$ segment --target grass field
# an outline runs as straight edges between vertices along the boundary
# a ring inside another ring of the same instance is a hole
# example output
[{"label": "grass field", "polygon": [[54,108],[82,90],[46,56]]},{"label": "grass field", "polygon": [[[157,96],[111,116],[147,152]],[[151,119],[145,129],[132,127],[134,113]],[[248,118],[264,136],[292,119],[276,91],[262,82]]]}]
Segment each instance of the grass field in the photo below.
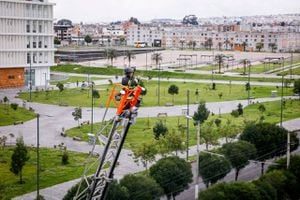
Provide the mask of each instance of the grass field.
[{"label": "grass field", "polygon": [[[110,68],[89,67],[77,65],[58,65],[60,66],[55,66],[51,67],[51,71],[63,72],[70,73],[89,74],[110,75],[116,76],[116,75],[120,77],[123,76],[123,70],[121,69],[114,68],[108,67]],[[211,75],[201,74],[178,72],[173,72],[161,71],[160,73],[160,77],[165,78],[170,78],[191,79],[204,79],[209,80],[211,79]],[[242,81],[246,81],[248,77],[231,77],[219,75],[214,75],[214,79],[217,80],[223,80]],[[158,75],[158,71],[145,71],[140,70],[136,71],[136,76],[145,77],[157,77]],[[264,78],[252,78],[253,81],[264,82],[281,82],[280,78],[268,78],[262,77]]]},{"label": "grass field", "polygon": [[287,75],[292,75],[290,74],[295,75],[300,75],[300,66],[296,67],[298,68],[291,69],[277,74],[277,75],[282,76],[282,75],[286,76]]},{"label": "grass field", "polygon": [[[80,85],[82,81],[88,81],[88,78],[87,77],[75,76],[71,76],[67,78],[67,79],[59,81],[50,81],[51,86],[52,85],[56,85],[59,82],[63,84],[68,83],[74,83],[78,81],[79,82],[79,86]],[[93,77],[91,77],[90,80],[102,80],[101,78]]]},{"label": "grass field", "polygon": [[[186,126],[186,117],[168,117],[166,118],[138,118],[137,123],[132,126],[128,135],[126,139],[125,146],[126,148],[135,149],[144,142],[151,141],[153,138],[153,133],[152,129],[155,124],[158,120],[165,120],[167,126],[170,131],[174,130],[180,132],[179,126]],[[210,116],[207,121],[213,120],[217,118],[221,119],[221,125],[225,125],[227,123],[227,119],[231,120],[233,124],[237,127],[237,133],[240,133],[243,129],[245,120],[248,121],[258,121],[262,114],[258,111],[259,104],[254,104],[249,106],[244,109],[244,115],[237,118],[234,117],[229,114],[226,114]],[[265,122],[274,123],[278,123],[280,120],[280,101],[275,101],[273,102],[269,102],[263,103],[266,109],[265,113],[264,111]],[[300,117],[300,100],[287,100],[283,112],[283,121],[284,121]],[[90,125],[85,125],[79,129],[78,127],[67,130],[66,133],[69,137],[80,136],[86,141],[88,141],[88,137],[87,135],[90,131]],[[190,125],[190,144],[195,146],[196,142],[196,130],[191,120]],[[100,127],[100,123],[94,125],[96,131]],[[108,130],[103,133],[107,134]],[[184,138],[186,133],[184,132]]]},{"label": "grass field", "polygon": [[[210,90],[211,84],[198,83],[162,82],[160,84],[160,105],[164,105],[167,103],[172,103],[172,96],[168,93],[168,89],[172,83],[179,87],[179,94],[174,96],[175,101],[174,102],[175,105],[181,105],[186,104],[186,98],[187,90],[190,90],[190,103],[198,102],[203,99],[207,102],[223,101],[228,100],[243,99],[247,99],[247,93],[244,85],[216,84],[216,90]],[[91,94],[90,90],[81,90],[79,87],[74,89],[66,89],[61,93],[57,90],[49,91],[48,95],[45,91],[35,92],[32,96],[32,101],[36,102],[59,105],[60,104],[72,106],[91,107]],[[145,86],[147,89],[147,95],[143,97],[142,106],[154,106],[158,105],[157,86],[157,81],[146,81]],[[253,86],[250,96],[255,98],[266,97],[270,97],[272,90],[277,90],[279,96],[281,91],[281,90],[275,87],[269,86]],[[100,94],[100,99],[95,99],[95,106],[105,105],[110,92],[108,90],[113,86],[109,85],[96,86]],[[29,93],[21,93],[18,97],[28,100],[29,98]],[[292,95],[292,88],[286,88],[284,95]],[[199,90],[199,98],[195,94],[197,87]],[[220,99],[219,94],[223,94]]]},{"label": "grass field", "polygon": [[25,122],[26,121],[30,120],[36,117],[36,115],[35,113],[21,107],[19,107],[16,111],[11,108],[10,105],[6,104],[0,104],[0,126],[5,126],[14,124],[14,122],[21,121]]},{"label": "grass field", "polygon": [[[40,148],[40,188],[45,188],[57,184],[78,178],[82,175],[84,168],[84,164],[86,160],[88,155],[86,154],[72,152],[68,152],[69,158],[69,164],[63,166],[61,162],[61,157],[63,153],[63,150],[55,150]],[[13,147],[6,147],[0,150],[0,175],[1,179],[0,184],[0,199],[4,200],[8,200],[13,197],[21,195],[26,193],[31,192],[36,190],[36,150],[31,147],[29,151],[30,159],[26,164],[23,169],[23,180],[26,182],[23,184],[19,184],[19,176],[15,176],[9,169],[10,169],[11,156],[13,152]]]}]

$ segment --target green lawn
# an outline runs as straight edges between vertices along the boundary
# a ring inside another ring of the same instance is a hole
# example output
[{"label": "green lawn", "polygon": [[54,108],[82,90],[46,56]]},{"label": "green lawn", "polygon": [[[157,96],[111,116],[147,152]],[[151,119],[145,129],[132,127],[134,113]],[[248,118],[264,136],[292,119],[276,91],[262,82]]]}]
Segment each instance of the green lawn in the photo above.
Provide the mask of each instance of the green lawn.
[{"label": "green lawn", "polygon": [[280,76],[285,75],[283,76],[292,74],[295,75],[300,75],[300,66],[299,66],[296,68],[292,69],[276,74]]},{"label": "green lawn", "polygon": [[[51,85],[55,85],[59,82],[63,84],[68,83],[75,83],[77,80],[79,83],[79,87],[81,83],[81,82],[86,81],[88,81],[88,78],[87,77],[75,76],[71,76],[66,79],[59,81],[50,81]],[[101,78],[93,77],[91,77],[90,80],[102,80]]]},{"label": "green lawn", "polygon": [[[61,165],[61,157],[64,151],[60,150],[55,150],[42,148],[40,151],[40,188],[44,188],[81,177],[84,169],[84,164],[88,156],[87,154],[79,153],[72,152],[68,151],[69,159],[69,164],[65,165]],[[7,147],[0,150],[0,175],[1,179],[0,186],[0,199],[7,200],[13,197],[21,195],[26,193],[31,192],[36,190],[36,149],[30,148],[29,152],[30,156],[30,160],[26,164],[23,169],[23,180],[26,182],[23,184],[18,184],[19,176],[15,176],[9,169],[10,168],[11,156],[13,152],[12,147]]]},{"label": "green lawn", "polygon": [[36,115],[35,113],[21,107],[19,107],[16,111],[11,108],[10,105],[6,104],[0,104],[0,126],[5,126],[14,124],[14,122],[21,121],[25,122],[26,121],[30,120],[36,117]]},{"label": "green lawn", "polygon": [[[251,73],[255,73],[257,74],[266,72],[272,70],[277,70],[275,69],[281,70],[279,69],[283,66],[279,64],[257,64],[259,65],[255,65],[251,66]],[[244,69],[245,68],[241,67],[238,69],[230,70],[230,72],[233,72],[244,73]],[[300,62],[300,59],[293,61],[293,64],[298,63]],[[285,66],[291,64],[291,62],[290,61],[286,61],[285,64]],[[248,73],[248,68],[246,68],[246,73]]]},{"label": "green lawn", "polygon": [[218,70],[218,66],[214,65],[213,66],[209,65],[208,66],[198,67],[193,68],[193,70],[197,70],[208,71],[212,71],[213,68],[214,71]]},{"label": "green lawn", "polygon": [[[158,118],[138,118],[136,123],[131,127],[125,143],[125,148],[135,149],[144,142],[149,141],[153,139],[153,133],[152,129],[156,122],[160,119]],[[257,121],[262,116],[258,109],[259,104],[252,104],[244,109],[244,115],[237,118],[232,117],[230,114],[226,114],[210,116],[208,120],[212,120],[217,118],[221,119],[223,125],[227,123],[227,119],[230,119],[234,125],[238,126],[238,130],[237,134],[243,130],[245,120],[250,121]],[[264,103],[266,110],[264,114],[265,122],[274,123],[278,123],[280,120],[280,101],[276,101],[272,102],[268,102]],[[283,113],[283,121],[284,121],[300,117],[300,100],[287,100]],[[165,120],[169,131],[174,130],[180,132],[178,126],[186,126],[186,117],[167,117],[160,120]],[[85,125],[79,129],[78,127],[67,130],[66,133],[69,137],[80,136],[86,141],[88,141],[88,137],[87,135],[90,131],[90,125]],[[196,130],[191,120],[190,125],[190,144],[195,146],[196,142]],[[100,123],[94,125],[95,129],[93,130],[98,130]],[[105,134],[109,133],[107,129],[104,133]]]},{"label": "green lawn", "polygon": [[[58,65],[60,66],[55,66],[51,67],[51,71],[64,72],[69,73],[90,74],[108,75],[119,76],[119,77],[123,76],[123,70],[121,69],[114,68],[108,67],[110,68],[89,67],[77,65]],[[201,74],[190,73],[176,72],[172,72],[163,71],[159,74],[163,78],[170,78],[191,79],[205,79],[209,80],[211,79],[211,75]],[[220,75],[214,75],[214,79],[217,80],[223,80],[242,81],[246,81],[248,77],[231,77]],[[157,77],[158,75],[158,71],[152,70],[154,71],[145,71],[139,70],[135,72],[136,76],[145,77]],[[264,78],[252,78],[253,81],[266,82],[281,82],[280,78],[268,78],[262,77]]]},{"label": "green lawn", "polygon": [[[207,102],[223,101],[228,100],[243,99],[247,99],[247,93],[244,85],[216,84],[216,90],[210,90],[211,84],[198,83],[162,82],[160,84],[160,105],[164,105],[167,103],[172,103],[172,96],[168,93],[168,89],[172,83],[179,87],[179,94],[174,96],[174,105],[181,105],[186,104],[186,98],[187,90],[190,89],[190,102],[192,103],[204,100]],[[91,99],[90,90],[82,90],[79,88],[74,89],[66,89],[61,93],[57,90],[49,91],[49,95],[44,91],[35,92],[32,95],[32,101],[50,104],[55,104],[57,105],[62,104],[72,106],[91,107]],[[147,89],[147,95],[143,97],[142,106],[154,106],[158,105],[157,87],[157,81],[146,81],[145,86]],[[271,86],[253,86],[251,93],[251,97],[259,98],[262,97],[270,97],[272,90],[277,90],[279,96],[281,91],[281,90]],[[106,91],[113,86],[107,85],[102,85],[97,87],[100,92],[100,99],[95,99],[95,106],[105,105],[110,92]],[[29,98],[29,93],[21,93],[18,97],[28,100]],[[288,88],[283,95],[292,95],[292,89]],[[197,87],[200,94],[198,100],[195,94]],[[218,95],[222,93],[222,97],[220,99]]]}]

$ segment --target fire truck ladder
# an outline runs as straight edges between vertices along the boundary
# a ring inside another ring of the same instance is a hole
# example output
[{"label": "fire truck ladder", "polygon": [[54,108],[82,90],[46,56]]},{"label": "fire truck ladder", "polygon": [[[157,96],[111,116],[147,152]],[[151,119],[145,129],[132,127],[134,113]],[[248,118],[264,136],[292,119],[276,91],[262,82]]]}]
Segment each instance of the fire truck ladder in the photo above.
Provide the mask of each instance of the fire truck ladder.
[{"label": "fire truck ladder", "polygon": [[[96,161],[92,162],[92,158],[95,150],[96,141],[95,141],[87,163],[80,183],[74,200],[105,200],[107,192],[109,188],[109,184],[113,179],[114,171],[128,132],[129,128],[133,123],[136,116],[136,111],[131,109],[137,104],[137,102],[140,94],[143,88],[139,86],[134,89],[130,89],[126,87],[122,86],[121,92],[116,92],[116,87],[120,87],[120,85],[115,85],[108,100],[105,113],[102,121],[104,122],[106,114],[111,102],[115,102],[114,103],[117,107],[116,116],[111,120],[105,126],[101,128],[97,134],[97,138],[99,141],[103,141],[103,137],[102,133],[108,126],[112,124],[109,134],[105,142],[105,146],[103,151]],[[96,171],[93,176],[89,176],[89,171],[96,166]],[[116,95],[121,95],[121,100],[116,102],[115,97]]]}]

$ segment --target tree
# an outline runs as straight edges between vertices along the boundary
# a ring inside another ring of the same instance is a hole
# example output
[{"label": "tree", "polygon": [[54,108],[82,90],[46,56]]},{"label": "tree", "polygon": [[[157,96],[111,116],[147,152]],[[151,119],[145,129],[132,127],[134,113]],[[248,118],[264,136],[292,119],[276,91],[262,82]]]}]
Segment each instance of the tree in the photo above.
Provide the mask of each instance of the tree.
[{"label": "tree", "polygon": [[262,199],[258,189],[257,188],[253,183],[247,182],[237,182],[233,183],[221,183],[214,186],[200,193],[199,200],[250,200],[260,200]]},{"label": "tree", "polygon": [[209,116],[210,112],[206,107],[206,103],[203,101],[201,101],[198,107],[196,112],[194,112],[193,118],[195,122],[200,121],[200,123],[203,123]]},{"label": "tree", "polygon": [[168,128],[165,126],[161,120],[157,121],[159,122],[156,122],[155,126],[153,128],[154,137],[157,141],[159,139],[162,134],[163,138],[167,133],[168,132]]},{"label": "tree", "polygon": [[244,42],[242,42],[243,51],[245,52],[246,50],[246,46],[247,48],[248,44],[245,40]]},{"label": "tree", "polygon": [[239,115],[243,115],[243,106],[240,102],[237,107],[238,107],[237,110],[239,114]]},{"label": "tree", "polygon": [[54,44],[56,45],[60,45],[61,43],[61,41],[57,38],[59,37],[54,37]]},{"label": "tree", "polygon": [[158,65],[160,62],[161,60],[162,62],[162,58],[161,53],[155,53],[153,54],[152,54],[151,58],[155,63],[156,64],[156,68],[158,69]]},{"label": "tree", "polygon": [[59,82],[56,84],[56,86],[59,90],[61,93],[64,89],[64,87],[63,83]]},{"label": "tree", "polygon": [[87,44],[87,45],[92,42],[92,39],[90,35],[86,35],[84,39]]},{"label": "tree", "polygon": [[256,43],[256,48],[260,53],[261,50],[264,46],[264,44],[260,42],[258,43]]},{"label": "tree", "polygon": [[132,16],[129,20],[129,22],[131,22],[137,25],[140,25],[140,23],[138,19],[133,17]]},{"label": "tree", "polygon": [[204,43],[205,48],[208,48],[210,51],[213,45],[213,43],[212,38],[208,38]]},{"label": "tree", "polygon": [[278,49],[277,48],[277,44],[275,43],[269,43],[269,47],[271,48],[272,53],[274,53],[274,50]]},{"label": "tree", "polygon": [[[229,119],[228,118],[226,123],[222,123],[224,124],[223,126],[219,128],[219,134],[224,137],[225,137],[225,142],[228,143],[228,138],[233,138],[237,135],[238,131],[238,127],[237,127],[234,122],[233,124],[232,121]],[[238,112],[236,111],[237,112],[237,116],[238,116]]]},{"label": "tree", "polygon": [[185,40],[180,40],[179,42],[181,45],[181,50],[183,50],[183,45],[184,47]]},{"label": "tree", "polygon": [[79,124],[79,119],[83,118],[82,117],[82,110],[79,106],[78,108],[75,108],[73,113],[72,111],[72,115],[74,118],[74,120],[78,122],[78,127],[80,127]]},{"label": "tree", "polygon": [[117,51],[114,49],[108,49],[106,53],[106,56],[109,60],[110,58],[111,64],[112,67],[113,65],[113,61],[116,57],[117,59]]},{"label": "tree", "polygon": [[246,68],[249,67],[250,67],[251,63],[251,61],[247,59],[243,59],[239,62],[242,64],[243,64],[243,69],[244,69],[243,73],[245,76],[246,72]]},{"label": "tree", "polygon": [[147,172],[148,168],[148,163],[155,161],[155,156],[158,152],[158,151],[154,143],[152,142],[148,143],[142,143],[142,145],[138,147],[139,148],[133,150],[134,158],[136,162],[142,162],[143,166],[144,166]]},{"label": "tree", "polygon": [[191,165],[183,159],[182,159],[178,157],[166,157],[168,158],[163,158],[161,159],[155,164],[151,167],[150,168],[150,176],[154,178],[157,183],[163,188],[165,194],[168,198],[168,199],[172,198],[175,200],[175,197],[184,190],[188,188],[190,182],[191,184],[193,175],[191,169]]},{"label": "tree", "polygon": [[94,100],[95,98],[98,99],[100,98],[100,95],[98,90],[93,89],[92,92],[93,102],[92,102],[94,106]]},{"label": "tree", "polygon": [[2,145],[2,150],[4,150],[5,145],[6,147],[6,142],[8,138],[6,137],[8,136],[2,135],[4,136],[0,137],[0,145]]},{"label": "tree", "polygon": [[194,51],[197,44],[196,41],[192,41],[192,47]]},{"label": "tree", "polygon": [[143,80],[139,80],[139,85],[143,88],[145,89],[140,93],[140,94],[144,96],[147,94],[147,88],[146,88]]},{"label": "tree", "polygon": [[160,153],[164,155],[164,154],[169,153],[175,152],[176,157],[178,152],[178,151],[182,151],[185,150],[186,146],[184,144],[185,139],[181,133],[177,133],[174,129],[173,131],[167,134],[166,135],[164,138],[160,138],[159,142],[160,148]]},{"label": "tree", "polygon": [[129,193],[128,194],[128,189],[126,187],[122,186],[115,180],[113,180],[109,185],[109,189],[107,193],[107,199],[112,200],[121,200],[119,199],[126,200],[130,200]]},{"label": "tree", "polygon": [[6,108],[7,112],[8,115],[9,109],[9,100],[7,96],[4,96],[3,100],[4,104],[7,104]]},{"label": "tree", "polygon": [[214,120],[210,120],[212,121],[205,122],[201,127],[201,137],[205,142],[206,146],[206,150],[208,150],[209,145],[217,145],[218,143],[218,131],[216,127],[215,128]]},{"label": "tree", "polygon": [[229,173],[231,169],[230,164],[230,162],[224,157],[216,155],[213,155],[206,152],[201,152],[199,158],[199,173],[201,176],[206,187],[208,187],[213,184],[214,184],[219,180],[225,177],[227,173]]},{"label": "tree", "polygon": [[300,101],[300,79],[297,80],[295,80],[294,85],[294,87],[293,92],[297,94],[298,94],[299,98]]},{"label": "tree", "polygon": [[237,181],[240,170],[242,169],[249,164],[249,160],[255,158],[256,150],[254,145],[248,142],[244,141],[239,141],[237,142],[224,144],[222,147],[222,151],[228,160],[230,161],[231,165],[235,170],[235,180]]},{"label": "tree", "polygon": [[12,103],[11,106],[12,109],[16,111],[17,110],[19,105],[16,103]]},{"label": "tree", "polygon": [[[128,174],[130,175],[125,175],[120,181],[120,183],[121,187],[125,187],[127,190],[129,195],[129,199],[132,200],[159,200],[163,193],[163,191],[159,184],[154,181],[151,177],[138,175],[134,175]],[[123,198],[118,198],[121,199]]]},{"label": "tree", "polygon": [[25,145],[22,137],[18,138],[17,139],[16,146],[13,151],[13,153],[11,157],[11,166],[10,171],[16,175],[19,175],[20,178],[19,183],[21,184],[23,183],[22,176],[22,172],[23,168],[30,157],[29,157],[27,148]]},{"label": "tree", "polygon": [[177,86],[173,84],[168,88],[168,92],[171,96],[172,94],[172,102],[174,106],[174,94],[178,94],[179,90],[178,86]]},{"label": "tree", "polygon": [[196,101],[198,104],[199,100],[199,89],[197,88],[195,92],[196,97]]},{"label": "tree", "polygon": [[251,87],[249,82],[248,81],[245,85],[245,90],[247,91],[251,90]]},{"label": "tree", "polygon": [[[275,156],[279,156],[285,154],[286,152],[287,137],[286,136],[288,132],[286,129],[278,127],[275,124],[263,123],[256,124],[252,123],[248,123],[240,136],[240,139],[254,144],[257,150],[257,154],[256,160],[263,161],[267,159],[272,158]],[[291,133],[291,151],[296,150],[299,144],[299,141],[295,134]],[[264,171],[264,164],[262,161],[262,175]]]},{"label": "tree", "polygon": [[133,55],[132,51],[127,50],[125,53],[125,55],[124,59],[128,59],[128,65],[130,68],[131,60],[132,60],[136,58],[134,54]]},{"label": "tree", "polygon": [[219,73],[221,73],[221,69],[224,63],[226,56],[223,54],[218,54],[215,56],[215,60],[218,64],[219,68]]},{"label": "tree", "polygon": [[258,108],[258,109],[261,113],[260,121],[263,122],[264,118],[264,115],[263,114],[266,110],[265,106],[262,104],[260,104]]}]

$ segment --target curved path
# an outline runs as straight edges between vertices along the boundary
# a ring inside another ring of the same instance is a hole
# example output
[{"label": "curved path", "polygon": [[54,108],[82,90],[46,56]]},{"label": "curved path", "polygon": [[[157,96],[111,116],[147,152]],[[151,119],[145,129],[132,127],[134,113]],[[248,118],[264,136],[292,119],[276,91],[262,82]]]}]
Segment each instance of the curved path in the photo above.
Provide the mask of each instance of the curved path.
[{"label": "curved path", "polygon": [[[73,118],[71,114],[75,107],[62,107],[53,105],[49,105],[37,103],[27,103],[26,107],[32,107],[35,111],[41,115],[40,120],[40,147],[52,147],[63,142],[67,146],[68,150],[87,153],[91,150],[91,146],[85,142],[79,142],[67,137],[63,137],[59,134],[63,126],[66,129],[72,128],[77,126],[77,122]],[[8,133],[14,133],[16,136],[23,135],[26,144],[36,146],[36,129],[37,125],[36,118],[20,125],[0,127],[0,136],[4,135],[8,135]],[[123,149],[120,158],[120,164],[115,173],[115,178],[120,178],[126,174],[143,170],[143,166],[138,166],[132,159],[130,150]],[[158,113],[167,113],[168,116],[178,116],[182,115],[183,111],[187,107],[184,105],[179,106],[167,107],[143,107],[139,109],[139,117],[156,117]],[[78,180],[74,180],[69,182],[64,183],[41,190],[41,192],[48,200],[61,199],[69,188]],[[228,113],[237,108],[238,103],[242,103],[245,107],[247,104],[247,100],[234,100],[236,101],[215,102],[207,103],[207,106],[210,111],[216,113]],[[4,95],[8,96],[11,102],[22,103],[21,99],[15,99],[16,90],[6,90],[4,91],[0,91],[0,99],[3,99]],[[94,122],[100,122],[105,109],[96,108],[94,111],[95,115]],[[83,108],[82,121],[90,120],[90,108]],[[33,199],[36,193],[32,192],[15,199]],[[261,98],[254,101],[259,102],[264,102],[278,100],[281,98]],[[110,108],[107,115],[107,119],[113,118],[115,110]],[[190,105],[190,113],[192,114],[197,109],[197,105]],[[195,147],[190,147],[190,156],[196,153]],[[102,147],[97,145],[97,151],[101,151]],[[180,156],[184,157],[184,153]],[[297,127],[300,125],[294,125]]]}]

